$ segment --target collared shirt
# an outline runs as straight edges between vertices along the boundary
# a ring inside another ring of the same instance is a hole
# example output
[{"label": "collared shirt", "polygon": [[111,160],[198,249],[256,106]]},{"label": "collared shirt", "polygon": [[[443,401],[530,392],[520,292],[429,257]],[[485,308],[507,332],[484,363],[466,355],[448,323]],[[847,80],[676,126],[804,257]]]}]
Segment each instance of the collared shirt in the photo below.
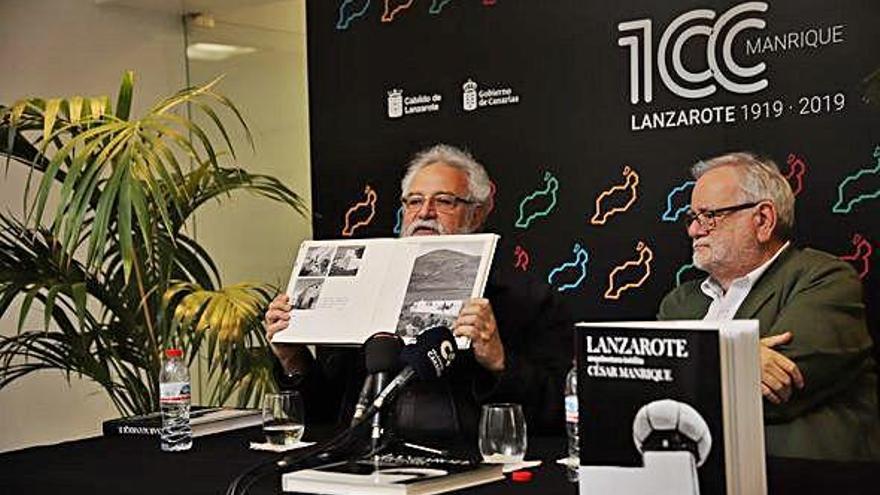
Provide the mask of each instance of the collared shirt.
[{"label": "collared shirt", "polygon": [[788,246],[791,242],[786,242],[769,260],[744,276],[733,280],[726,293],[718,282],[711,277],[705,278],[700,287],[702,292],[713,300],[703,320],[732,320],[738,309],[746,298],[754,285],[760,277]]}]

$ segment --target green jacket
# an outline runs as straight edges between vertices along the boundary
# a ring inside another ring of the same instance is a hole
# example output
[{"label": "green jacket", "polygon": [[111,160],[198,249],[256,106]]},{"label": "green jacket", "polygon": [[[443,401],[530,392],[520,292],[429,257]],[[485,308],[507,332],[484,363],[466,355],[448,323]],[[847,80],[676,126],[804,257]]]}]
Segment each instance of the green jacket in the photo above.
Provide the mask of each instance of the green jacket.
[{"label": "green jacket", "polygon": [[[797,363],[804,377],[806,387],[795,391],[788,402],[778,405],[763,400],[767,454],[773,456],[842,460],[880,460],[880,415],[877,402],[877,377],[871,341],[866,325],[861,283],[850,265],[824,252],[788,246],[756,283],[736,313],[735,319],[759,319],[761,338],[791,331],[794,337],[789,344],[775,348]],[[690,281],[671,291],[661,302],[658,318],[663,320],[678,319],[702,319],[712,300],[700,290],[700,281]]]}]

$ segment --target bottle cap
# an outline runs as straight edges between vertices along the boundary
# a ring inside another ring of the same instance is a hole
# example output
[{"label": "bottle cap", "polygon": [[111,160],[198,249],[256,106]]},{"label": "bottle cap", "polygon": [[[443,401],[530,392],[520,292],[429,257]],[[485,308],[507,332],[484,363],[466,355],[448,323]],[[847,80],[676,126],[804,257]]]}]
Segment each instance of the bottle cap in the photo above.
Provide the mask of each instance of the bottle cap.
[{"label": "bottle cap", "polygon": [[532,480],[533,475],[531,471],[525,470],[514,471],[511,475],[511,479],[515,482],[528,482]]},{"label": "bottle cap", "polygon": [[183,351],[181,349],[175,348],[165,349],[165,356],[169,358],[176,357],[180,357],[183,355]]}]

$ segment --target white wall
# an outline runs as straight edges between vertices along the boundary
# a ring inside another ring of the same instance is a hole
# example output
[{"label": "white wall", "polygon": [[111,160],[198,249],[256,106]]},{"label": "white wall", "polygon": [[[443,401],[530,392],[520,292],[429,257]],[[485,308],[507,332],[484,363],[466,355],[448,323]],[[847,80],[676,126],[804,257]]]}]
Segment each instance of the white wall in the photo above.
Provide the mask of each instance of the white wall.
[{"label": "white wall", "polygon": [[[123,70],[136,70],[135,112],[186,85],[183,24],[169,2],[157,0],[155,9],[148,0],[97,3],[93,0],[0,0],[0,102],[8,103],[25,96],[110,95],[113,102]],[[298,45],[288,50],[292,55],[281,63],[264,53],[261,62],[239,60],[251,75],[230,76],[220,89],[242,106],[257,137],[257,155],[244,154],[248,168],[276,175],[308,199],[309,188],[304,47],[304,25],[284,42]],[[310,224],[275,206],[240,196],[222,207],[213,206],[198,217],[198,237],[215,257],[226,281],[285,282],[295,246],[310,233]],[[101,389],[74,376],[69,385],[60,372],[43,372],[29,376],[0,391],[0,451],[99,434],[101,421],[118,414]],[[20,214],[24,179],[23,166],[13,164],[9,174],[0,179],[0,209]],[[286,109],[284,122],[276,125],[264,120],[274,113],[252,103],[254,93],[285,84],[290,92],[274,107]],[[296,26],[302,25],[303,0],[260,1],[259,9],[274,9],[270,4],[289,4],[274,12],[294,12]],[[0,319],[0,334],[13,334],[18,321],[15,308]],[[274,67],[278,77],[265,79],[255,88],[252,70],[270,70]],[[199,66],[192,82],[206,81],[216,68]],[[216,72],[228,69],[217,65]]]},{"label": "white wall", "polygon": [[[306,75],[305,0],[247,0],[237,6],[233,0],[221,0],[210,9],[215,25],[210,28],[191,25],[188,31],[188,43],[208,42],[237,45],[257,49],[254,53],[218,61],[190,61],[190,79],[195,84],[206,82],[222,74],[219,90],[233,100],[243,115],[253,135],[256,152],[250,150],[238,126],[231,125],[230,131],[236,131],[232,139],[239,156],[239,165],[252,172],[276,176],[310,204],[310,183]],[[212,202],[203,206],[197,214],[196,236],[221,269],[224,284],[243,282],[269,283],[282,288],[286,286],[297,247],[304,238],[311,238],[311,219],[296,214],[290,207],[245,193],[238,193],[219,204]],[[206,392],[203,379],[195,391]]]},{"label": "white wall", "polygon": [[[257,48],[255,53],[218,62],[190,61],[190,77],[193,83],[204,83],[223,73],[219,90],[233,100],[244,116],[253,134],[256,153],[251,153],[240,132],[233,139],[242,166],[252,172],[272,175],[280,179],[310,204],[308,123],[306,81],[305,4],[303,0],[260,0],[256,2],[243,2],[247,7],[218,7],[214,14],[215,25],[211,29],[191,27],[188,42],[219,42]],[[209,203],[198,214],[197,238],[207,247],[223,270],[224,283],[251,281],[286,286],[296,248],[303,238],[312,236],[310,219],[296,215],[292,209],[248,194],[239,193],[221,204]],[[218,225],[234,225],[236,230],[211,228]],[[268,30],[253,26],[269,26]]]}]

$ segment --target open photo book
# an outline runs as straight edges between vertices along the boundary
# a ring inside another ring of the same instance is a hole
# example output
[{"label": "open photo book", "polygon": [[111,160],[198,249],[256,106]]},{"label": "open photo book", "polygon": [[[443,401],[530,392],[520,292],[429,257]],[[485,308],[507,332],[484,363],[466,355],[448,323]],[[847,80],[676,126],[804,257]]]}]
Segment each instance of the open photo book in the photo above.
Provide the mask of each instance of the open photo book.
[{"label": "open photo book", "polygon": [[[382,331],[396,333],[408,344],[424,329],[443,325],[451,328],[464,302],[469,298],[482,297],[498,238],[496,234],[471,234],[393,238],[304,241],[299,249],[286,292],[292,308],[289,328],[277,333],[272,340],[277,343],[333,344],[361,344],[374,333]],[[467,347],[467,341],[459,339],[459,347]]]}]

